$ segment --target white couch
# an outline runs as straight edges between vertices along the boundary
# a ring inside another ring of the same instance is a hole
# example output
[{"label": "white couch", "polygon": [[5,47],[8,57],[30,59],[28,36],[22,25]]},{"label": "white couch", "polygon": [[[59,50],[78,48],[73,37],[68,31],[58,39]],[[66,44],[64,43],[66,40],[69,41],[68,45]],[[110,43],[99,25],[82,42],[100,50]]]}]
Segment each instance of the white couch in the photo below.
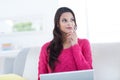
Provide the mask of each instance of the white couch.
[{"label": "white couch", "polygon": [[[94,80],[120,80],[120,43],[98,43],[100,44],[94,43],[96,44],[91,44],[93,59],[94,76]],[[38,71],[37,73],[38,65],[38,59],[40,51],[40,47],[39,46],[37,47],[30,48],[26,58],[25,63],[24,69],[22,77],[23,77],[29,80],[37,80],[37,75]]]},{"label": "white couch", "polygon": [[23,74],[23,77],[27,79],[28,80],[37,80],[38,76],[38,64],[40,49],[40,47],[32,47],[34,48],[30,48],[30,50],[28,54],[26,59],[25,66]]},{"label": "white couch", "polygon": [[[94,80],[120,80],[120,43],[94,43],[96,44],[91,44],[93,59],[94,75]],[[28,54],[27,58],[29,59],[27,59],[24,71],[24,77],[26,77],[30,78],[32,80],[34,79],[35,80],[37,76],[37,67],[38,55],[40,50],[39,46],[38,48],[34,48],[33,51],[32,49],[30,54]],[[34,69],[33,70],[33,71],[30,70]],[[31,75],[31,78],[30,77]]]},{"label": "white couch", "polygon": [[[28,47],[30,48],[25,48],[21,49],[21,50],[15,58],[6,58],[4,61],[4,68],[3,73],[4,74],[0,75],[0,80],[1,80],[1,78],[3,79],[5,75],[7,77],[8,76],[9,78],[11,74],[12,76],[14,75],[14,77],[13,79],[17,80],[15,77],[18,77],[15,75],[13,74],[17,74],[19,76],[21,76],[21,78],[23,77],[24,78],[27,80],[37,80],[37,73],[38,73],[37,71],[38,67],[37,69],[38,64],[38,60],[40,51],[40,47]],[[6,78],[4,80],[8,80],[10,79],[6,79]],[[22,80],[24,79],[19,79]]]},{"label": "white couch", "polygon": [[94,79],[97,80],[120,80],[120,43],[101,43],[97,44],[92,44],[91,47],[92,45],[93,59],[94,75]]}]

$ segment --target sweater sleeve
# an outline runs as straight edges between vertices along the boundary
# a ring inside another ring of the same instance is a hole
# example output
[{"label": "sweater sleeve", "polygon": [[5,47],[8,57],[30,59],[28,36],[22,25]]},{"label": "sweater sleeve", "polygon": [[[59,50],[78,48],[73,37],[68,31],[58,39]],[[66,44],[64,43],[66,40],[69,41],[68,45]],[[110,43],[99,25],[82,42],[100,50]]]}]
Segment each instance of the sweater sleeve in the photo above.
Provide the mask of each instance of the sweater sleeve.
[{"label": "sweater sleeve", "polygon": [[39,56],[38,69],[38,80],[40,80],[40,76],[39,78],[40,74],[43,74],[48,72],[47,69],[47,54],[45,46],[44,45],[41,49],[40,56]]},{"label": "sweater sleeve", "polygon": [[92,58],[90,45],[88,40],[86,39],[83,40],[79,42],[77,43],[79,44],[76,44],[73,46],[72,47],[73,56],[78,70],[92,69]]}]

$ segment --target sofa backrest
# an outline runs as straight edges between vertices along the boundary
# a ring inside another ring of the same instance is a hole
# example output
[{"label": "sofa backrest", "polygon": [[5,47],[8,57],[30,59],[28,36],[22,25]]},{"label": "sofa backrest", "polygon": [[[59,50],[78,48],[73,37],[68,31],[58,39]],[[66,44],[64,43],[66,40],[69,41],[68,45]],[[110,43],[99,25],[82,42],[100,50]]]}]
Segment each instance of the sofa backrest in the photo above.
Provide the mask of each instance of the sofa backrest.
[{"label": "sofa backrest", "polygon": [[[120,61],[119,63],[120,59],[120,43],[94,43],[96,44],[91,44],[93,59],[94,76],[94,80],[120,80]],[[23,75],[23,77],[28,79],[29,80],[37,80],[38,66],[38,61],[40,50],[41,47],[37,46],[39,47],[32,47],[30,48],[26,58],[24,70]]]},{"label": "sofa backrest", "polygon": [[26,62],[26,58],[29,52],[30,48],[25,48],[21,49],[21,50],[17,56],[17,58],[16,56],[14,61],[13,68],[13,73],[16,74],[20,75],[21,77],[23,75],[25,63]]},{"label": "sofa backrest", "polygon": [[24,70],[23,77],[29,80],[37,80],[38,76],[38,61],[40,50],[41,47],[37,46],[39,47],[31,47],[28,54],[26,58],[25,66]]},{"label": "sofa backrest", "polygon": [[93,59],[94,75],[94,77],[95,79],[93,80],[120,80],[120,43],[94,43],[96,44],[91,44],[92,47]]}]

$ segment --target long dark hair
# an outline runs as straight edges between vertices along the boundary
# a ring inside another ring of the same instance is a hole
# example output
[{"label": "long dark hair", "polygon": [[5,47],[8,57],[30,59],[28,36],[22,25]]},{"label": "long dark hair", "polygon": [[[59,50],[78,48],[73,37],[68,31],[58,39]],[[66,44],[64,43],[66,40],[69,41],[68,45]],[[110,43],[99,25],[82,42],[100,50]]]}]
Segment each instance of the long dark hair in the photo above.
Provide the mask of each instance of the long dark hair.
[{"label": "long dark hair", "polygon": [[56,12],[54,19],[54,26],[53,33],[53,37],[52,42],[51,40],[49,47],[48,45],[47,51],[49,54],[49,62],[48,60],[49,64],[49,65],[52,71],[54,70],[55,66],[55,61],[58,61],[57,57],[58,58],[60,54],[62,49],[63,49],[63,38],[62,33],[60,29],[59,24],[60,17],[63,13],[68,12],[72,13],[73,16],[75,21],[75,27],[76,25],[76,21],[75,16],[73,12],[70,8],[64,7],[60,7]]}]

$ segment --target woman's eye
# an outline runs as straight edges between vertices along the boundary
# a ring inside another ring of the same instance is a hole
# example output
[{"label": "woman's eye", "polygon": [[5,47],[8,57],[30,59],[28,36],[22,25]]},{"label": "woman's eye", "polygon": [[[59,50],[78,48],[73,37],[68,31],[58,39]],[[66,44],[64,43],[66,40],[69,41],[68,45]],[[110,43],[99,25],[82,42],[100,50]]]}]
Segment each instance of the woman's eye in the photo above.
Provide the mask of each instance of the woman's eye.
[{"label": "woman's eye", "polygon": [[67,20],[65,19],[63,19],[62,22],[67,22]]},{"label": "woman's eye", "polygon": [[73,19],[71,19],[71,21],[76,21]]}]

